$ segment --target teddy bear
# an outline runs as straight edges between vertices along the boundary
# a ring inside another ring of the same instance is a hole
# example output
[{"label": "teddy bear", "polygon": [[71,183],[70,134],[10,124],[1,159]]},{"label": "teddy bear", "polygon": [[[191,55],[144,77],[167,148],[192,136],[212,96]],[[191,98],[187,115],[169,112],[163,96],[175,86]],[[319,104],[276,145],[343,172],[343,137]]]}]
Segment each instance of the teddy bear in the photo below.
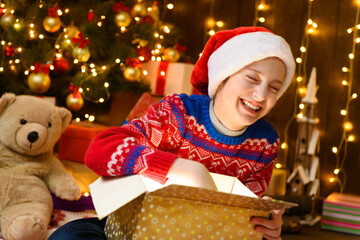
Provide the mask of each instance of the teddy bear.
[{"label": "teddy bear", "polygon": [[71,112],[65,108],[56,106],[45,100],[38,97],[27,95],[16,95],[12,93],[4,93],[0,99],[0,220],[1,234],[5,240],[41,240],[46,238],[53,206],[51,192],[61,199],[68,200],[76,200],[80,198],[80,189],[75,180],[66,170],[58,158],[54,155],[53,148],[63,132],[70,123],[72,116]]}]

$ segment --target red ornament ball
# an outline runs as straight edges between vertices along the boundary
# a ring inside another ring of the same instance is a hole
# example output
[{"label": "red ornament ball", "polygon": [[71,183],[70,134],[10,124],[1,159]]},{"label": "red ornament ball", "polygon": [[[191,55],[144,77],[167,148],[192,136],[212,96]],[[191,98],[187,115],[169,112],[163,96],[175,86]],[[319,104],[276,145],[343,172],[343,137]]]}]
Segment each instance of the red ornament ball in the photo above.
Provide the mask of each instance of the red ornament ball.
[{"label": "red ornament ball", "polygon": [[53,61],[54,71],[58,73],[63,73],[67,71],[68,71],[69,67],[69,63],[66,58],[62,57],[56,57]]},{"label": "red ornament ball", "polygon": [[140,47],[136,49],[136,53],[138,57],[139,56],[144,57],[140,59],[142,62],[146,62],[150,61],[152,56],[151,49],[149,47],[145,46],[146,47]]},{"label": "red ornament ball", "polygon": [[140,22],[142,23],[146,23],[150,25],[153,25],[154,24],[154,20],[152,16],[148,15],[145,15],[145,16],[141,18]]},{"label": "red ornament ball", "polygon": [[96,15],[93,11],[92,9],[90,10],[89,11],[87,15],[87,18],[88,22],[92,22],[96,20]]},{"label": "red ornament ball", "polygon": [[7,57],[13,57],[15,54],[15,49],[12,45],[8,45],[4,48],[4,52]]}]

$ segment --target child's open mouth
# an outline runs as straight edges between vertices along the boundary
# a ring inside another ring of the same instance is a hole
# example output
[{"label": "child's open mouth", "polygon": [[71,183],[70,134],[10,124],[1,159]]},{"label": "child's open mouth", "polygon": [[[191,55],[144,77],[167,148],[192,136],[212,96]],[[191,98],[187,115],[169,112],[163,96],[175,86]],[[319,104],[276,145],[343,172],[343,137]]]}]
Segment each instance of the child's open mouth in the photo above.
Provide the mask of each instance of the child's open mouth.
[{"label": "child's open mouth", "polygon": [[246,107],[254,111],[259,111],[261,108],[261,106],[257,106],[250,102],[243,99],[241,99],[241,101],[245,107]]}]

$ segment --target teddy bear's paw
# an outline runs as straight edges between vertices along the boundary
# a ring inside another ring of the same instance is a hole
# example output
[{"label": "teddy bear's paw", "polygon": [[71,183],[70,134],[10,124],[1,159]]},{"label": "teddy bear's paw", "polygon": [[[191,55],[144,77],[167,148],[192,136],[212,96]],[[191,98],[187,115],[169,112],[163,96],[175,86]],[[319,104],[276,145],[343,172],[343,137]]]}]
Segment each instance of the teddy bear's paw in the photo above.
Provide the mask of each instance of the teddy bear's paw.
[{"label": "teddy bear's paw", "polygon": [[20,216],[13,220],[7,230],[4,234],[5,239],[12,240],[42,240],[46,238],[46,234],[47,228],[45,227],[45,223],[40,219],[36,217],[32,216]]},{"label": "teddy bear's paw", "polygon": [[65,189],[62,191],[59,192],[61,193],[57,196],[60,198],[65,200],[69,200],[70,201],[79,199],[81,195],[80,192],[80,188],[76,185],[74,186],[69,186]]}]

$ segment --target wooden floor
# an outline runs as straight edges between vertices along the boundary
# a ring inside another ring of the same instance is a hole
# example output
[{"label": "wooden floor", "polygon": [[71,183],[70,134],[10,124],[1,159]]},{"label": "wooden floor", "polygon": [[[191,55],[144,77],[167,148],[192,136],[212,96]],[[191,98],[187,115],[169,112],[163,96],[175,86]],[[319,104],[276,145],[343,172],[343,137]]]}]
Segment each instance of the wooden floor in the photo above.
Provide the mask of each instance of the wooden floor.
[{"label": "wooden floor", "polygon": [[335,231],[323,230],[321,228],[321,224],[320,222],[315,225],[315,226],[311,227],[307,227],[303,226],[301,231],[299,233],[295,234],[282,234],[282,240],[351,240],[355,239],[360,240],[360,236],[358,235],[354,235],[336,232]]}]

